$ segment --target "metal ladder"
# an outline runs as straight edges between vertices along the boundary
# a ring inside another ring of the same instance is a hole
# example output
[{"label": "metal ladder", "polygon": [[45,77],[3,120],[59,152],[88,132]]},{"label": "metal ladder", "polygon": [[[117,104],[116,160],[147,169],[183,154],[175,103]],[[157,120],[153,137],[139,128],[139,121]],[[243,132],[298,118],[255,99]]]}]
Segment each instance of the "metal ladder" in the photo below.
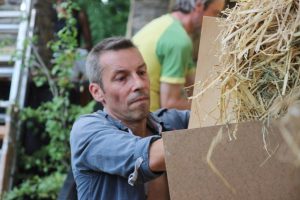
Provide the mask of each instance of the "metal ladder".
[{"label": "metal ladder", "polygon": [[18,118],[18,111],[24,107],[28,75],[28,68],[31,51],[31,45],[25,45],[26,42],[30,42],[32,38],[36,11],[32,7],[32,0],[22,0],[15,5],[9,4],[9,0],[5,0],[7,2],[0,6],[0,85],[8,85],[8,94],[4,94],[4,89],[0,87],[0,143],[1,147],[0,154],[0,200],[2,194],[7,191],[12,187],[13,175],[15,168],[16,141],[18,136],[20,121]]}]

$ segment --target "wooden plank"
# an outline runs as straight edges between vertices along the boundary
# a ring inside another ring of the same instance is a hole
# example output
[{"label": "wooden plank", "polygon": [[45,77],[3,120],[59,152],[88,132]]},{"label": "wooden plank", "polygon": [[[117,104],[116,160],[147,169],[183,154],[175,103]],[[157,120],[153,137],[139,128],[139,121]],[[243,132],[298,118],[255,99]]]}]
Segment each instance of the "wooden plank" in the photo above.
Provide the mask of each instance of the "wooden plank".
[{"label": "wooden plank", "polygon": [[11,119],[7,120],[6,121],[6,132],[3,139],[1,151],[0,168],[0,200],[1,198],[1,194],[5,193],[4,192],[9,190],[12,182],[12,171],[14,163],[15,156],[16,134],[16,125],[11,123],[14,121],[17,122],[16,118],[17,114],[12,118],[15,119],[11,121]]},{"label": "wooden plank", "polygon": [[[197,68],[196,73],[195,79],[195,83],[205,84],[203,87],[195,86],[193,93],[195,95],[199,94],[203,89],[208,87],[217,77],[216,68],[222,67],[219,62],[219,58],[221,46],[220,40],[218,36],[221,30],[220,23],[217,18],[211,17],[204,17],[203,22],[201,35],[199,48]],[[189,123],[189,128],[194,128],[210,126],[220,124],[218,120],[220,118],[220,114],[218,108],[218,101],[220,97],[220,91],[219,86],[217,81],[216,83],[212,84],[211,87],[206,90],[204,94],[192,100],[191,116]]]},{"label": "wooden plank", "polygon": [[4,142],[3,142],[1,150],[0,168],[0,192],[1,194],[8,190],[9,188],[10,170],[11,156],[10,158],[11,152],[11,145],[8,144],[10,143]]},{"label": "wooden plank", "polygon": [[[264,147],[263,136],[261,133],[262,128],[262,124],[258,122],[239,123],[237,129],[236,140],[231,136],[232,140],[229,139],[229,133],[231,133],[236,129],[236,125],[207,127],[163,133],[169,187],[171,199],[176,200],[186,199],[193,200],[242,200],[256,200],[260,199],[267,200],[280,200],[284,199],[293,200],[300,200],[300,168],[292,164],[293,159],[287,160],[293,156],[283,139],[278,129],[274,126],[269,128],[267,138],[270,157]],[[219,132],[222,127],[222,139],[215,147],[211,157],[211,161],[230,186],[226,186],[225,182],[210,168],[206,159],[209,150],[213,140]]]},{"label": "wooden plank", "polygon": [[7,133],[7,127],[5,125],[1,125],[3,126],[0,126],[0,140],[2,140]]},{"label": "wooden plank", "polygon": [[20,18],[22,15],[23,14],[19,11],[15,11],[11,10],[13,11],[9,11],[3,10],[5,11],[1,11],[0,14],[0,18]]}]

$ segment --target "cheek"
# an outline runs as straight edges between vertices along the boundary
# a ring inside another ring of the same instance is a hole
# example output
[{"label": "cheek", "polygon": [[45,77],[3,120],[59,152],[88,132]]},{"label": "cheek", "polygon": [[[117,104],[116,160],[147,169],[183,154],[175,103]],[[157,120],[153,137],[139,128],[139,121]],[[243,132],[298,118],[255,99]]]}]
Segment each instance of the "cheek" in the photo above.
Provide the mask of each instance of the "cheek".
[{"label": "cheek", "polygon": [[110,91],[112,91],[110,97],[111,101],[115,101],[113,102],[117,104],[120,105],[125,102],[126,102],[126,101],[128,94],[127,94],[128,92],[126,91],[126,87],[122,86],[124,87],[118,87],[112,90]]},{"label": "cheek", "polygon": [[149,77],[145,82],[145,88],[144,86],[146,93],[150,92],[150,82]]},{"label": "cheek", "polygon": [[112,92],[114,93],[110,93],[112,94],[109,96],[111,101],[117,103],[120,101],[121,97],[120,98],[120,93],[116,92]]},{"label": "cheek", "polygon": [[151,87],[150,86],[150,80],[148,75],[147,77],[146,84],[147,88]]}]

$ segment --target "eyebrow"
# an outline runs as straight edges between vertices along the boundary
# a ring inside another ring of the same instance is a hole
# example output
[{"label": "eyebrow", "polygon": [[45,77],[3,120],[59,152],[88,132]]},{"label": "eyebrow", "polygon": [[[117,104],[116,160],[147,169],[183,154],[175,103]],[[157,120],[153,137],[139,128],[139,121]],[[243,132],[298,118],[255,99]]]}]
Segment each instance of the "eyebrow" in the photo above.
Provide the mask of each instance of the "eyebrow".
[{"label": "eyebrow", "polygon": [[[114,74],[125,73],[129,70],[120,69],[116,69],[113,73]],[[142,68],[147,68],[146,65],[146,63],[144,62],[137,67],[138,70]]]},{"label": "eyebrow", "polygon": [[[145,65],[147,64],[144,63],[140,64],[138,67],[137,65],[137,69],[138,69],[142,68],[147,66]],[[128,70],[120,69],[116,69],[115,72],[121,72],[126,71]],[[119,67],[119,66],[118,65],[118,67]]]},{"label": "eyebrow", "polygon": [[138,66],[138,70],[139,69],[144,67],[147,68],[145,61],[143,64],[142,62],[142,64]]}]

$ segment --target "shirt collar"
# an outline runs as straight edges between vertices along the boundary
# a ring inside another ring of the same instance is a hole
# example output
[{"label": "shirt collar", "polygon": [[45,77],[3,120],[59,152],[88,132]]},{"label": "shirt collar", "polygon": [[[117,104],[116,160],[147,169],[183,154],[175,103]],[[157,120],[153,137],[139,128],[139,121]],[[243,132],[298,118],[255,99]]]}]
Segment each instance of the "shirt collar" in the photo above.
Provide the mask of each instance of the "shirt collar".
[{"label": "shirt collar", "polygon": [[[163,129],[162,130],[162,125],[163,123],[160,118],[156,117],[153,113],[149,112],[149,114],[147,118],[147,124],[148,128],[153,129],[155,133],[153,134],[161,134]],[[107,112],[105,108],[104,107],[103,112],[104,114],[106,119],[113,123],[115,125],[121,130],[128,132],[131,132],[129,128],[123,124],[121,120],[116,119],[110,116]]]}]

